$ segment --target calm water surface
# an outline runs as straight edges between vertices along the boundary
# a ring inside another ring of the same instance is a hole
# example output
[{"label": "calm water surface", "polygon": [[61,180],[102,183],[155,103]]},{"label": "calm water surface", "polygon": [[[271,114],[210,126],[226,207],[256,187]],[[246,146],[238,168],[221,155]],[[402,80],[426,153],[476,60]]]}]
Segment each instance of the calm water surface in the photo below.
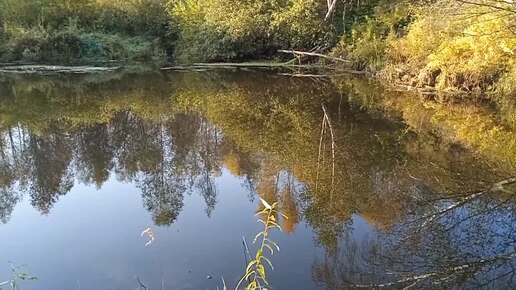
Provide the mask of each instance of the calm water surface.
[{"label": "calm water surface", "polygon": [[[271,257],[275,270],[268,273],[270,289],[345,289],[383,287],[391,290],[406,287],[437,289],[462,288],[509,289],[516,287],[516,221],[514,160],[498,160],[446,138],[446,131],[438,126],[418,131],[408,119],[408,113],[377,109],[372,93],[394,99],[409,98],[356,78],[334,81],[293,78],[262,71],[158,72],[121,72],[85,75],[0,75],[0,281],[12,279],[9,263],[25,266],[20,271],[39,277],[34,281],[24,281],[21,289],[141,289],[137,278],[150,289],[221,289],[223,276],[228,285],[235,285],[245,270],[243,236],[254,250],[251,240],[261,228],[254,213],[260,210],[259,197],[277,205],[289,219],[281,219],[282,232],[273,231],[272,238],[282,249]],[[147,228],[153,229],[155,240],[146,247],[149,237],[139,235]]]}]

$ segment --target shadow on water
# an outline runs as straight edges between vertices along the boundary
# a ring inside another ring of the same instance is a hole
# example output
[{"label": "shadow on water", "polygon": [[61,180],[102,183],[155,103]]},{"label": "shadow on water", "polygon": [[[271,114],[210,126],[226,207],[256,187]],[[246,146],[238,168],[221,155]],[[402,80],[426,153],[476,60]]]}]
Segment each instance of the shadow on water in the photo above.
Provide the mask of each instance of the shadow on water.
[{"label": "shadow on water", "polygon": [[[18,202],[27,195],[32,206],[44,215],[52,215],[52,207],[77,184],[101,189],[112,176],[121,182],[135,184],[156,226],[169,227],[180,218],[186,195],[196,192],[204,199],[206,216],[210,217],[217,205],[219,194],[216,180],[226,169],[244,184],[251,200],[258,196],[270,203],[278,202],[280,211],[290,218],[281,220],[286,234],[293,235],[302,220],[313,230],[315,246],[325,250],[312,264],[312,280],[326,289],[423,287],[508,288],[516,284],[516,221],[515,210],[516,140],[514,131],[497,118],[476,109],[475,124],[469,114],[457,115],[474,109],[425,101],[387,91],[362,79],[320,80],[281,77],[268,72],[236,72],[130,73],[48,76],[0,76],[0,222],[7,223]],[[365,235],[357,237],[354,224],[364,220],[371,228]],[[482,121],[483,130],[472,130]]]}]

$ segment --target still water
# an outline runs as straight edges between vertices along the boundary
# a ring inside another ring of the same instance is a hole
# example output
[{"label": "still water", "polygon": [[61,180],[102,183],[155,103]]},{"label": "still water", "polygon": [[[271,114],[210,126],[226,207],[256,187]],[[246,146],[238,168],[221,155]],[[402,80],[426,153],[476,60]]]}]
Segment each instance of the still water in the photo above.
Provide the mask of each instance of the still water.
[{"label": "still water", "polygon": [[[20,282],[23,289],[222,289],[222,276],[231,289],[245,272],[246,256],[242,240],[246,239],[252,254],[257,250],[251,239],[263,228],[255,215],[261,208],[259,198],[275,203],[287,218],[279,218],[282,231],[272,230],[271,237],[282,249],[270,257],[275,269],[267,272],[269,289],[346,289],[382,287],[388,289],[414,288],[439,289],[460,288],[510,289],[516,286],[516,179],[515,136],[509,125],[500,139],[459,137],[448,121],[436,121],[436,116],[446,115],[442,110],[429,112],[428,105],[406,105],[420,98],[388,91],[368,81],[351,77],[339,80],[297,78],[261,71],[159,72],[134,70],[82,75],[0,75],[0,282],[14,278],[8,261],[38,280]],[[150,227],[156,240],[149,244],[149,236],[141,232]]]}]

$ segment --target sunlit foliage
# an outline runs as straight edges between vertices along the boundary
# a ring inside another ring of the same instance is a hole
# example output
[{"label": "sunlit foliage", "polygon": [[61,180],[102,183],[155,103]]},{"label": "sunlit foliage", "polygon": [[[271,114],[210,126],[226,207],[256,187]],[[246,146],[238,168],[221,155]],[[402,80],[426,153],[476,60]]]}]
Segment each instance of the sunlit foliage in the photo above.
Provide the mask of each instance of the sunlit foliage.
[{"label": "sunlit foliage", "polygon": [[194,60],[221,61],[269,57],[276,54],[277,48],[289,48],[310,49],[317,45],[328,45],[331,38],[331,28],[322,20],[323,8],[322,1],[308,0],[292,0],[286,1],[270,0],[248,1],[226,0],[203,1],[195,0],[170,1],[172,19],[177,22],[180,37],[177,48],[177,55],[181,60],[190,61]]},{"label": "sunlit foliage", "polygon": [[392,80],[413,86],[431,86],[440,91],[478,93],[490,92],[489,97],[501,105],[514,104],[514,62],[516,50],[516,39],[515,32],[516,14],[512,2],[484,0],[480,1],[436,1],[430,5],[424,1],[394,1],[390,3],[380,4],[376,7],[374,16],[361,23],[355,23],[350,38],[344,38],[334,53],[347,56],[367,66]]}]

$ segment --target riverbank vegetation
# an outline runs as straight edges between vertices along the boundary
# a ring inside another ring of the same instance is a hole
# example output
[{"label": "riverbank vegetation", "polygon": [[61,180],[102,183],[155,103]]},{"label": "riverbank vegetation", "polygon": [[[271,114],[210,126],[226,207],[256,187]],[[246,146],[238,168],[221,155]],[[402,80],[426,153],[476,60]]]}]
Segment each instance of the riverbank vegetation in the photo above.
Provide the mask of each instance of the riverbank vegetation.
[{"label": "riverbank vegetation", "polygon": [[[261,0],[253,1],[219,0],[208,1],[192,0],[141,0],[119,1],[93,0],[0,0],[0,62],[78,63],[90,63],[100,61],[170,61],[178,63],[243,61],[250,60],[274,60],[287,61],[290,56],[277,52],[283,49],[315,52],[349,60],[352,64],[339,64],[365,71],[388,80],[395,85],[424,88],[429,92],[445,92],[463,99],[465,93],[472,99],[492,101],[502,107],[514,107],[516,96],[516,8],[513,1],[499,0],[456,0],[452,1],[392,0]],[[304,62],[324,61],[305,56],[298,60]]]},{"label": "riverbank vegetation", "polygon": [[58,63],[106,61],[111,60],[146,60],[154,58],[163,58],[166,54],[166,49],[173,38],[168,38],[168,17],[164,9],[164,1],[144,0],[118,1],[92,0],[1,0],[0,5],[0,39],[2,43],[0,47],[0,61],[5,62],[13,61]]},{"label": "riverbank vegetation", "polygon": [[335,55],[352,59],[363,67],[395,82],[417,87],[429,87],[452,93],[463,92],[479,94],[487,92],[491,99],[501,102],[514,101],[516,92],[516,5],[511,1],[486,0],[482,1],[432,1],[434,4],[425,4],[421,1],[392,1],[388,4],[375,6],[373,16],[358,24],[353,24],[350,34],[346,35],[333,51]]}]

